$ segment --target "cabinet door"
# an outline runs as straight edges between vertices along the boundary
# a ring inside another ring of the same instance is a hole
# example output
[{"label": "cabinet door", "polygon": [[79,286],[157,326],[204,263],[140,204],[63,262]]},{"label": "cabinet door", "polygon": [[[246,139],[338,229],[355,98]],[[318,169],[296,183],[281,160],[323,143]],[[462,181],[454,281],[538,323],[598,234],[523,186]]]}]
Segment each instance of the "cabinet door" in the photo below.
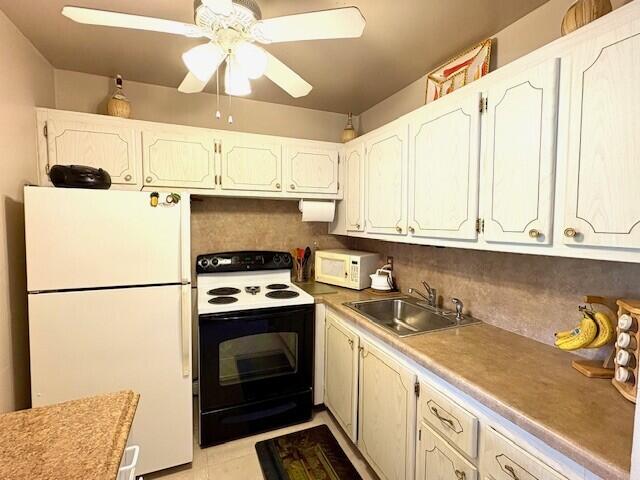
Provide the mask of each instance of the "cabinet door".
[{"label": "cabinet door", "polygon": [[386,480],[411,480],[413,476],[413,465],[415,442],[415,419],[416,397],[414,392],[415,376],[396,361],[371,344],[361,339],[361,347],[358,434],[358,444],[360,451],[381,479]]},{"label": "cabinet door", "polygon": [[353,332],[345,327],[333,315],[328,314],[326,318],[325,333],[325,383],[324,402],[327,407],[334,415],[336,419],[352,441],[356,443],[357,431],[357,402],[358,380],[358,359],[359,337]]},{"label": "cabinet door", "polygon": [[156,186],[215,189],[215,172],[216,140],[209,133],[172,133],[166,132],[144,131],[142,135],[143,141],[143,158],[144,180],[145,186]]},{"label": "cabinet door", "polygon": [[134,185],[139,181],[138,165],[140,158],[138,152],[139,147],[136,130],[124,120],[115,121],[111,119],[107,120],[78,118],[78,120],[57,118],[51,115],[47,121],[47,149],[49,166],[58,165],[84,165],[103,169],[109,173],[113,184]]},{"label": "cabinet door", "polygon": [[557,107],[559,67],[559,59],[553,59],[523,73],[496,84],[488,90],[488,113],[482,191],[484,210],[484,232],[486,241],[540,244],[549,244],[552,240],[554,182],[554,172],[556,153]]},{"label": "cabinet door", "polygon": [[419,426],[419,436],[417,444],[416,460],[416,480],[476,480],[478,476],[476,468],[460,454],[455,451],[448,443],[424,423]]},{"label": "cabinet door", "polygon": [[346,227],[347,231],[364,231],[364,144],[357,144],[352,146],[346,146],[344,162],[345,168],[345,192],[344,201],[346,205],[345,212]]},{"label": "cabinet door", "polygon": [[339,164],[338,147],[331,148],[319,145],[312,142],[290,144],[286,148],[286,164],[288,172],[286,188],[289,193],[317,193],[334,194],[338,193],[339,181]]},{"label": "cabinet door", "polygon": [[572,69],[569,138],[569,149],[565,211],[564,240],[565,244],[634,248],[640,248],[640,116],[637,109],[640,104],[640,89],[637,82],[640,77],[640,63],[637,58],[640,47],[640,20],[590,40],[575,49],[571,58]]},{"label": "cabinet door", "polygon": [[376,233],[400,235],[406,234],[407,220],[407,187],[408,125],[399,125],[384,129],[377,135],[368,141],[366,145],[366,179],[365,183],[366,201],[366,231],[370,233]]},{"label": "cabinet door", "polygon": [[239,134],[235,135],[225,135],[222,140],[221,157],[221,175],[222,179],[221,188],[225,190],[264,191],[281,191],[282,171],[282,145],[278,142],[269,140],[260,136],[247,134]]},{"label": "cabinet door", "polygon": [[414,236],[462,239],[477,239],[476,222],[478,215],[478,185],[480,117],[479,109],[480,93],[464,96],[455,96],[444,98],[417,113],[410,125],[409,196],[409,231]]}]

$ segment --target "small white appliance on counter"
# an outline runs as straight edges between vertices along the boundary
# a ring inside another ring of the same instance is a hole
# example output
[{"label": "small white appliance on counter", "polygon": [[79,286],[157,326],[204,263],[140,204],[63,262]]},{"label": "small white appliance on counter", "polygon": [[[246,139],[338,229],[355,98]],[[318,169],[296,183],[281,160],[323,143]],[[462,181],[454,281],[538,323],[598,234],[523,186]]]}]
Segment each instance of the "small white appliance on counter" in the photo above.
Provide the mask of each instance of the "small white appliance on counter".
[{"label": "small white appliance on counter", "polygon": [[376,253],[343,249],[333,249],[329,250],[319,250],[315,252],[315,280],[319,282],[359,290],[370,287],[371,283],[370,275],[376,272],[380,261],[380,255]]},{"label": "small white appliance on counter", "polygon": [[141,446],[136,470],[138,475],[190,462],[193,457],[192,383],[191,374],[190,200],[187,194],[178,202],[161,194],[159,205],[153,208],[149,192],[25,187],[25,216],[32,402],[36,407],[130,388],[141,395],[128,443]]}]

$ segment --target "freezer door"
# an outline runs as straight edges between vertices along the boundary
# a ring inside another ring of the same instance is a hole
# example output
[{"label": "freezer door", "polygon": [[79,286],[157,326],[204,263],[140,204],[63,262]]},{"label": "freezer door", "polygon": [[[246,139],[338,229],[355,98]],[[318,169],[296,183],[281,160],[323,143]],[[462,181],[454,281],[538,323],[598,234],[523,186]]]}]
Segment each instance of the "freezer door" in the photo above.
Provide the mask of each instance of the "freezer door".
[{"label": "freezer door", "polygon": [[101,287],[189,282],[189,198],[185,195],[178,204],[162,205],[167,194],[160,194],[160,205],[154,208],[150,202],[150,193],[143,192],[25,187],[25,217],[28,288],[29,292]]},{"label": "freezer door", "polygon": [[29,294],[29,320],[32,397],[34,407],[100,394],[129,389],[141,394],[129,442],[141,446],[138,475],[190,462],[193,454],[192,381],[190,371],[191,313],[190,286],[171,286],[41,294]]}]

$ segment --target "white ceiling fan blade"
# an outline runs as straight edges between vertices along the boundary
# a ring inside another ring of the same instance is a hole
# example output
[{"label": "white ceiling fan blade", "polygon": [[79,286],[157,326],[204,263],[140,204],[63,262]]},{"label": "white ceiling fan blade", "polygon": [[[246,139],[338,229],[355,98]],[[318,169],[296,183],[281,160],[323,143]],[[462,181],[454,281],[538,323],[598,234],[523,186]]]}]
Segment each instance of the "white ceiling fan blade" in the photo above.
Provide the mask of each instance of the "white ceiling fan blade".
[{"label": "white ceiling fan blade", "polygon": [[366,21],[357,7],[345,7],[336,9],[278,17],[261,21],[255,27],[258,37],[268,43],[273,43],[294,41],[328,39],[353,38],[362,36]]},{"label": "white ceiling fan blade", "polygon": [[198,27],[192,24],[168,20],[122,13],[78,7],[66,6],[62,10],[62,14],[73,21],[85,24],[134,29],[166,33],[188,36],[189,37],[200,37],[204,36]]},{"label": "white ceiling fan blade", "polygon": [[268,52],[265,51],[268,59],[265,75],[267,77],[293,97],[297,98],[305,96],[312,90],[312,86],[296,73],[275,57]]},{"label": "white ceiling fan blade", "polygon": [[233,11],[233,4],[232,0],[202,0],[202,3],[208,7],[212,12],[226,16],[230,15]]},{"label": "white ceiling fan blade", "polygon": [[198,93],[203,91],[208,82],[208,81],[204,82],[200,80],[194,75],[189,71],[178,88],[181,93]]}]

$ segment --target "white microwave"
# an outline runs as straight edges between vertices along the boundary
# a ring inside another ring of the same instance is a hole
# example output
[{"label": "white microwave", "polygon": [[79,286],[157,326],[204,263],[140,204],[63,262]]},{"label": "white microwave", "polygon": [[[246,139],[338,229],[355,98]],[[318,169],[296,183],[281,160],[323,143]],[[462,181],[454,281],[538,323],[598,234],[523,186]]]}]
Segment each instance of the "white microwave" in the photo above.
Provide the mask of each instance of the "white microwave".
[{"label": "white microwave", "polygon": [[375,273],[380,263],[380,255],[375,253],[342,249],[334,249],[330,250],[319,250],[315,252],[315,280],[319,282],[359,290],[370,287],[371,283],[370,274]]}]

